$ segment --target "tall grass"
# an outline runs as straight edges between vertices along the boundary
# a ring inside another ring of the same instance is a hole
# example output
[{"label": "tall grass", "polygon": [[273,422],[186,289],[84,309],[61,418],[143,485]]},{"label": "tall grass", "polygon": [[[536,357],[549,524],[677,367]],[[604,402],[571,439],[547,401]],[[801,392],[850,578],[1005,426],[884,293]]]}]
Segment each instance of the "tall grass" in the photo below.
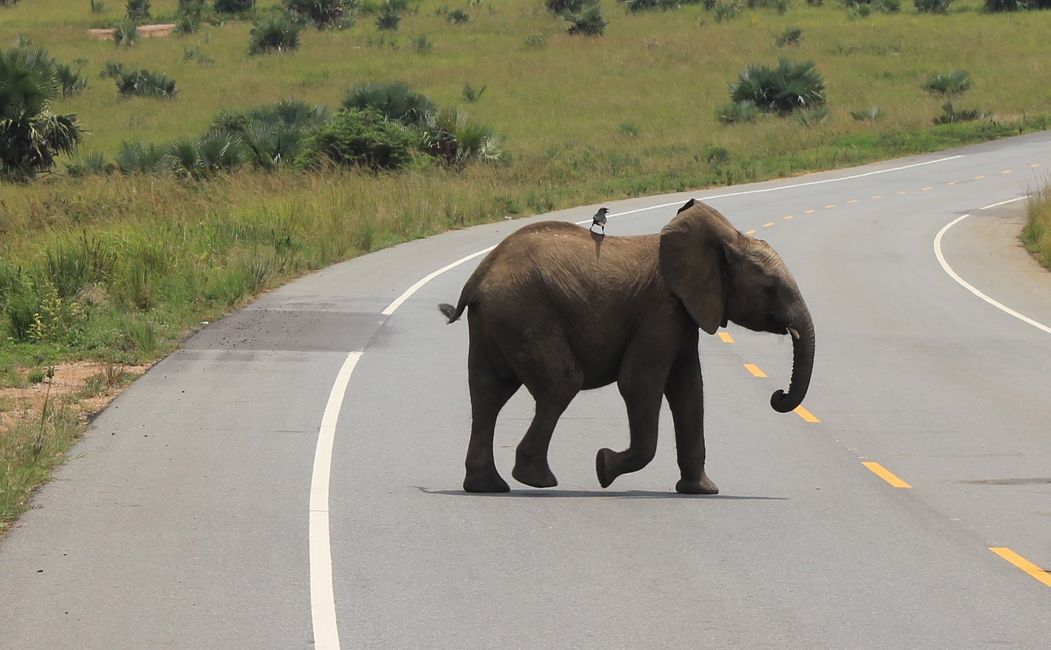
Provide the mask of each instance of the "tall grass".
[{"label": "tall grass", "polygon": [[1027,219],[1021,235],[1021,239],[1024,245],[1042,265],[1051,269],[1051,182],[1048,182],[1031,194],[1027,204]]}]

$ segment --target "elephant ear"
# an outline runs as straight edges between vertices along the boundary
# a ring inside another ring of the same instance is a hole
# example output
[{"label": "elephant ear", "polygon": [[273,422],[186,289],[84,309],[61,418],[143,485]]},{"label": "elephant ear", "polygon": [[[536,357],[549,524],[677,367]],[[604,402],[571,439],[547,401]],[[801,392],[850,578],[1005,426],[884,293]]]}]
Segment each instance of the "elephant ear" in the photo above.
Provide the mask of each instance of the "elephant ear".
[{"label": "elephant ear", "polygon": [[741,235],[722,215],[709,206],[691,199],[660,232],[659,263],[663,280],[672,292],[682,301],[690,315],[701,329],[713,335],[719,327],[726,322],[725,307],[728,296],[728,257],[731,253],[732,245]]}]

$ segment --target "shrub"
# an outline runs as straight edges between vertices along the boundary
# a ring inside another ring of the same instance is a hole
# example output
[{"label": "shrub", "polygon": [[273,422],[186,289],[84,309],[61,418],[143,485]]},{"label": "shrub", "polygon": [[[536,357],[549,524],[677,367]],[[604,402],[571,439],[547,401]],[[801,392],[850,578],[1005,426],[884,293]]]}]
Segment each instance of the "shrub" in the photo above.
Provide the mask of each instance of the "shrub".
[{"label": "shrub", "polygon": [[469,83],[465,83],[463,87],[461,96],[467,103],[475,103],[480,100],[482,96],[487,91],[487,86],[484,85],[480,88],[475,88]]},{"label": "shrub", "polygon": [[776,36],[775,41],[776,45],[780,46],[793,45],[791,46],[799,45],[802,39],[803,32],[800,28],[794,27],[786,29]]},{"label": "shrub", "polygon": [[473,160],[486,161],[500,160],[501,154],[498,141],[489,127],[471,120],[467,114],[457,109],[442,109],[428,114],[422,126],[423,142],[423,150],[438,158],[447,165],[462,165]]},{"label": "shrub", "polygon": [[352,108],[339,112],[331,122],[319,129],[305,141],[297,165],[302,168],[310,168],[329,163],[344,166],[360,166],[375,170],[404,168],[413,160],[413,154],[419,145],[419,137],[401,124],[389,120],[377,110]]},{"label": "shrub", "polygon": [[116,46],[121,47],[129,47],[138,39],[137,26],[133,21],[127,20],[115,26],[113,34],[113,39]]},{"label": "shrub", "polygon": [[221,13],[241,13],[249,11],[255,6],[255,0],[215,0],[213,5],[216,12]]},{"label": "shrub", "polygon": [[718,121],[723,124],[732,124],[753,122],[757,119],[759,112],[754,102],[747,100],[742,101],[733,101],[719,109],[716,114]]},{"label": "shrub", "polygon": [[623,3],[628,10],[633,13],[657,9],[666,10],[678,8],[682,4],[687,4],[679,0],[623,0]]},{"label": "shrub", "polygon": [[425,35],[418,35],[412,42],[413,50],[420,55],[425,55],[431,53],[434,47],[434,43]]},{"label": "shrub", "polygon": [[854,121],[876,121],[882,117],[883,113],[881,109],[877,106],[874,106],[867,109],[850,111],[850,115]]},{"label": "shrub", "polygon": [[141,21],[150,18],[150,4],[149,0],[127,0],[126,7],[127,18],[131,21]]},{"label": "shrub", "polygon": [[346,109],[369,109],[376,110],[388,119],[397,121],[406,125],[417,125],[422,124],[427,114],[436,111],[436,105],[427,97],[413,90],[400,81],[387,84],[359,84],[352,89],[341,105]]},{"label": "shrub", "polygon": [[105,8],[104,3],[100,0],[90,0],[90,9],[92,13],[100,13],[104,12]]},{"label": "shrub", "polygon": [[74,158],[66,165],[67,174],[72,177],[81,177],[110,174],[115,170],[115,166],[111,163],[99,152],[95,152],[87,155]]},{"label": "shrub", "polygon": [[84,136],[75,114],[57,115],[52,112],[51,103],[59,96],[62,86],[55,61],[43,51],[31,52],[21,48],[0,51],[0,176],[17,180],[28,180],[40,173],[50,171],[58,155],[72,152]]},{"label": "shrub", "polygon": [[469,15],[463,9],[456,9],[448,12],[446,15],[446,19],[450,24],[461,25],[468,23],[470,19]]},{"label": "shrub", "polygon": [[570,23],[566,31],[572,35],[598,36],[603,34],[607,23],[602,17],[599,5],[597,3],[585,7],[580,13],[566,14],[562,17]]},{"label": "shrub", "polygon": [[99,74],[100,78],[115,78],[119,76],[124,72],[124,68],[122,62],[107,61],[104,65],[102,70]]},{"label": "shrub", "polygon": [[960,109],[956,107],[950,102],[946,102],[943,106],[942,114],[934,118],[933,123],[936,125],[981,119],[985,113],[979,109]]},{"label": "shrub", "polygon": [[785,115],[795,110],[815,108],[825,104],[825,89],[823,79],[810,61],[797,64],[781,57],[776,68],[752,65],[740,73],[737,83],[731,86],[731,100],[736,103],[750,101],[760,110]]},{"label": "shrub", "polygon": [[914,4],[918,13],[922,13],[947,14],[952,0],[914,0]]},{"label": "shrub", "polygon": [[713,14],[717,22],[721,22],[732,19],[738,16],[741,10],[739,5],[733,2],[725,2],[719,1],[713,7]]},{"label": "shrub", "polygon": [[548,10],[557,15],[561,15],[565,13],[579,13],[590,0],[545,0],[545,5]]},{"label": "shrub", "polygon": [[338,29],[343,27],[346,19],[347,0],[283,0],[287,12],[297,24],[304,24],[311,21],[318,30],[330,28]]},{"label": "shrub", "polygon": [[145,70],[137,70],[129,72],[123,72],[116,78],[116,84],[120,93],[125,96],[172,98],[176,93],[176,81],[161,73],[156,73]]},{"label": "shrub", "polygon": [[1026,9],[1026,0],[984,0],[984,5],[987,12],[999,13],[1000,12],[1012,12]]},{"label": "shrub", "polygon": [[706,148],[705,155],[705,159],[708,164],[715,166],[721,166],[731,164],[732,158],[730,151],[727,148],[719,146],[710,146]]},{"label": "shrub", "polygon": [[179,0],[175,21],[176,26],[175,30],[180,33],[193,33],[197,31],[204,12],[204,0]]},{"label": "shrub", "polygon": [[230,172],[250,162],[253,158],[253,154],[239,137],[235,134],[223,131],[214,131],[196,140],[182,140],[169,145],[165,154],[166,164],[177,173],[195,179],[207,178],[222,172]]},{"label": "shrub", "polygon": [[143,144],[136,141],[122,143],[115,162],[118,169],[125,174],[139,173],[144,174],[158,173],[164,169],[166,153],[164,149],[154,144]]},{"label": "shrub", "polygon": [[376,28],[382,31],[397,31],[400,23],[401,17],[399,13],[388,5],[380,13],[376,19]]},{"label": "shrub", "polygon": [[279,12],[271,12],[256,21],[250,31],[249,51],[252,56],[264,53],[290,51],[299,48],[300,27],[284,14]]},{"label": "shrub", "polygon": [[957,70],[950,73],[941,73],[932,75],[920,86],[929,93],[947,96],[960,94],[971,88],[972,84],[972,80],[968,72],[964,70]]}]

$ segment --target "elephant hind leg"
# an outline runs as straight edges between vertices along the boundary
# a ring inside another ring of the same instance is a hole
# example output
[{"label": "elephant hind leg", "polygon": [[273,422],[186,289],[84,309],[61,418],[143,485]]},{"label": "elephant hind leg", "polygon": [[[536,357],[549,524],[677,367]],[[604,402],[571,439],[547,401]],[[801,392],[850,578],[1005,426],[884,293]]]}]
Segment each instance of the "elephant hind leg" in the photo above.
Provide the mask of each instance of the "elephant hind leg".
[{"label": "elephant hind leg", "polygon": [[497,417],[501,409],[520,387],[521,383],[517,379],[500,378],[485,361],[472,361],[469,376],[472,411],[472,426],[465,464],[466,474],[463,485],[464,491],[482,493],[509,492],[509,486],[497,471],[493,451],[494,431]]}]

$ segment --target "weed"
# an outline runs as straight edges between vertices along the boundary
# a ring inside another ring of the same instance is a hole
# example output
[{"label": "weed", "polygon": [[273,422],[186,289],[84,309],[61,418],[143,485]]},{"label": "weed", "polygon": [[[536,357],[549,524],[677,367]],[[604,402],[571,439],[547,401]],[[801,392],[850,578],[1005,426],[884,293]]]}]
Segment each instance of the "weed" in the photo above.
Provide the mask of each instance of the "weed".
[{"label": "weed", "polygon": [[942,113],[933,119],[933,123],[937,125],[976,120],[980,119],[984,116],[984,112],[977,108],[971,109],[965,109],[957,108],[952,102],[946,102],[942,108]]},{"label": "weed", "polygon": [[254,55],[275,52],[284,52],[298,49],[300,41],[300,27],[285,14],[278,12],[270,12],[255,22],[251,28],[249,42],[249,54]]},{"label": "weed", "polygon": [[866,109],[858,110],[854,110],[850,112],[852,119],[857,122],[864,121],[878,121],[883,115],[883,111],[877,106],[873,106]]},{"label": "weed", "polygon": [[175,80],[162,73],[156,73],[146,70],[137,70],[129,72],[123,72],[115,79],[118,90],[122,96],[151,97],[170,99],[174,97],[177,92]]},{"label": "weed", "polygon": [[457,25],[462,25],[468,23],[471,17],[462,9],[456,9],[446,13],[445,18],[450,24]]},{"label": "weed", "polygon": [[637,137],[640,133],[639,127],[634,122],[623,122],[618,127],[618,133],[630,137]]},{"label": "weed", "polygon": [[479,88],[475,88],[469,83],[465,83],[460,96],[468,103],[474,103],[478,102],[487,90],[487,86],[484,85]]},{"label": "weed", "polygon": [[426,55],[432,52],[434,47],[433,42],[424,35],[419,35],[412,41],[413,49],[418,55]]},{"label": "weed", "polygon": [[915,7],[918,13],[947,14],[952,0],[914,0]]},{"label": "weed", "polygon": [[138,38],[137,24],[131,20],[125,20],[115,26],[112,38],[116,46],[127,48],[134,44]]},{"label": "weed", "polygon": [[340,29],[344,27],[349,18],[347,14],[347,0],[283,0],[283,4],[287,12],[295,22],[300,24],[311,23],[319,30],[328,29]]},{"label": "weed", "polygon": [[150,0],[127,0],[126,7],[127,20],[137,22],[144,21],[150,17]]},{"label": "weed", "polygon": [[601,14],[600,6],[596,2],[592,4],[585,4],[579,13],[567,13],[562,16],[569,24],[566,31],[571,35],[600,36],[604,33],[607,23]]},{"label": "weed", "polygon": [[960,69],[949,73],[942,73],[931,75],[921,86],[923,89],[932,94],[947,96],[962,94],[971,88],[973,83],[968,71]]},{"label": "weed", "polygon": [[803,30],[797,27],[792,27],[784,30],[775,37],[775,44],[780,47],[789,46],[798,46],[802,40]]}]

